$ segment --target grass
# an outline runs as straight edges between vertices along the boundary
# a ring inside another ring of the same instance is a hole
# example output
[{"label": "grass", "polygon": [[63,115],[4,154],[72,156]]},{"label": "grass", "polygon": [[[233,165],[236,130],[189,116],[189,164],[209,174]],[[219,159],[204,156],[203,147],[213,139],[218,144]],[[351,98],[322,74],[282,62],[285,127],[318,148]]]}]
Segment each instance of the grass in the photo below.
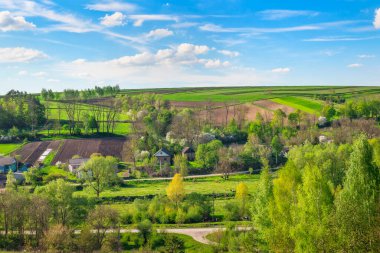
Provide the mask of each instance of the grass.
[{"label": "grass", "polygon": [[69,172],[59,168],[55,166],[45,166],[47,167],[43,167],[40,171],[41,174],[44,174],[43,178],[44,182],[46,178],[52,175],[59,175],[68,179],[69,180],[76,181],[77,179],[73,174]]},{"label": "grass", "polygon": [[[239,182],[243,182],[247,184],[250,194],[254,193],[256,187],[255,183],[259,180],[259,175],[232,175],[229,180],[223,180],[220,176],[216,177],[198,178],[185,180],[185,189],[188,194],[194,192],[202,194],[210,194],[214,193],[219,194],[230,194],[234,192]],[[168,181],[135,181],[131,182],[128,182],[125,187],[115,187],[101,193],[100,197],[115,197],[120,196],[127,197],[134,196],[161,195],[165,194],[169,183]],[[79,191],[74,194],[77,196],[95,197],[95,193],[88,190]]]},{"label": "grass", "polygon": [[15,143],[17,144],[12,143],[10,144],[0,144],[0,155],[8,155],[13,152],[22,147],[24,145],[21,143]]},{"label": "grass", "polygon": [[165,99],[173,101],[187,101],[195,102],[202,101],[225,102],[250,102],[263,99],[271,99],[295,96],[305,98],[313,98],[315,94],[336,95],[340,95],[346,97],[351,97],[353,93],[359,96],[367,94],[378,94],[380,91],[379,87],[359,87],[337,86],[281,86],[273,87],[267,86],[269,87],[224,87],[188,88],[166,89],[142,90],[123,91],[124,93],[132,95],[139,94],[146,92],[151,92],[159,94]]},{"label": "grass", "polygon": [[285,97],[272,99],[272,101],[277,102],[275,103],[283,104],[308,113],[315,114],[319,115],[323,108],[323,104],[315,100],[307,99],[309,98],[294,97],[290,96],[292,97]]}]

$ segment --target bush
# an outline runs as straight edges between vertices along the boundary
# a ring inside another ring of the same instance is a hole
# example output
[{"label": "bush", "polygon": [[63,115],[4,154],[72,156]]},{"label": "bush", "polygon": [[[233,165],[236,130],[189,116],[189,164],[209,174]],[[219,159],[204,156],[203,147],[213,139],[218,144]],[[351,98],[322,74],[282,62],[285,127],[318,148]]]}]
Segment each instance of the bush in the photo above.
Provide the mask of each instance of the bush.
[{"label": "bush", "polygon": [[166,235],[165,238],[165,252],[172,253],[176,253],[185,252],[184,249],[185,249],[185,245],[184,241],[177,236],[173,235]]},{"label": "bush", "polygon": [[225,217],[225,220],[232,221],[236,221],[240,220],[240,209],[238,205],[239,204],[233,203],[227,203],[224,207],[226,211]]},{"label": "bush", "polygon": [[201,222],[203,217],[202,218],[201,208],[198,206],[190,206],[187,212],[186,217],[186,222],[192,223],[193,222]]}]

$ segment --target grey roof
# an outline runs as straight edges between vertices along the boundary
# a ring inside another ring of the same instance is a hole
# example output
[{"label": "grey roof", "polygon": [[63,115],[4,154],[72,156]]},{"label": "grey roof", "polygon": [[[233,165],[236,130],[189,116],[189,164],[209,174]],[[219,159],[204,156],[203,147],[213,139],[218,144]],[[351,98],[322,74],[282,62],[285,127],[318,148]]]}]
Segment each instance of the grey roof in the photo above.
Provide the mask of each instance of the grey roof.
[{"label": "grey roof", "polygon": [[14,158],[10,157],[1,157],[0,155],[0,166],[2,166],[11,165],[16,163],[16,160]]},{"label": "grey roof", "polygon": [[171,156],[170,152],[166,149],[164,148],[162,148],[153,155],[156,157],[169,157]]},{"label": "grey roof", "polygon": [[70,159],[69,162],[70,165],[80,165],[85,163],[90,159],[86,158],[73,158],[75,159]]}]

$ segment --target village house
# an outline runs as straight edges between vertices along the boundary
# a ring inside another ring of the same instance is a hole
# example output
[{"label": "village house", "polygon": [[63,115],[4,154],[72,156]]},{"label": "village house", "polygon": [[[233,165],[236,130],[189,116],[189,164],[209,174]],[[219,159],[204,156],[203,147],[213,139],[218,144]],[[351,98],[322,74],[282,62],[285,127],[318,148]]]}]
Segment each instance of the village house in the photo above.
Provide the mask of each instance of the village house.
[{"label": "village house", "polygon": [[163,148],[162,148],[154,154],[154,157],[156,157],[161,168],[162,165],[166,164],[170,165],[171,163],[171,154],[167,149]]},{"label": "village house", "polygon": [[70,159],[68,165],[69,171],[74,174],[80,177],[80,171],[78,171],[79,168],[86,163],[89,159],[87,158],[73,158],[75,159]]},{"label": "village house", "polygon": [[11,171],[15,172],[17,171],[17,162],[14,158],[10,157],[4,157],[0,156],[0,173],[5,174],[7,174],[9,170],[13,170]]},{"label": "village house", "polygon": [[182,151],[182,155],[186,156],[188,161],[194,161],[195,159],[195,152],[193,148],[189,147],[185,147]]}]

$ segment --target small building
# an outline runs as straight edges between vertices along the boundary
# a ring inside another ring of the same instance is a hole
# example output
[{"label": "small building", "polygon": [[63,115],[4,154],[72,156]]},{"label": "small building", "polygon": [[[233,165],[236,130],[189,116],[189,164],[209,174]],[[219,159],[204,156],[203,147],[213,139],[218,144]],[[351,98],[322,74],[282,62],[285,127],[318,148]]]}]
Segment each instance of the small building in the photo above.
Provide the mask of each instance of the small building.
[{"label": "small building", "polygon": [[15,159],[11,157],[4,157],[0,156],[0,173],[7,174],[9,170],[13,170],[11,171],[16,172],[17,170],[17,163]]},{"label": "small building", "polygon": [[70,172],[78,176],[79,172],[78,171],[79,168],[86,163],[89,159],[87,158],[73,158],[75,159],[70,159],[69,162],[68,167]]},{"label": "small building", "polygon": [[318,125],[319,127],[323,127],[327,126],[327,124],[328,122],[326,117],[320,116],[318,119]]},{"label": "small building", "polygon": [[185,147],[182,151],[182,155],[185,155],[186,156],[188,161],[194,161],[195,159],[195,152],[193,148],[189,147]]},{"label": "small building", "polygon": [[162,148],[153,155],[158,159],[158,162],[160,166],[160,169],[163,164],[171,164],[171,154],[167,149],[163,148]]}]

